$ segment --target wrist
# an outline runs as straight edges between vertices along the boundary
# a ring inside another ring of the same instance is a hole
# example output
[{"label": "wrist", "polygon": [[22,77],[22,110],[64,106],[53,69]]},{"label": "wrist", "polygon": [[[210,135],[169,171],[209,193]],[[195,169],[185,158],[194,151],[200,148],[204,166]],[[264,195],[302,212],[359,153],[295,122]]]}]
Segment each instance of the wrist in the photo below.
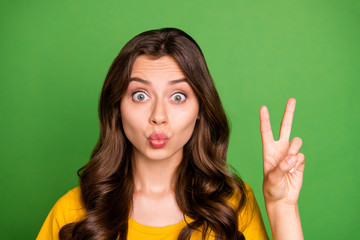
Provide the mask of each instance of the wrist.
[{"label": "wrist", "polygon": [[278,202],[269,202],[265,201],[265,205],[268,216],[270,221],[277,219],[281,216],[283,216],[299,218],[299,211],[298,204],[290,204],[277,201]]},{"label": "wrist", "polygon": [[279,240],[286,239],[290,239],[303,240],[303,236],[299,211],[298,204],[290,204],[278,201],[274,202],[273,201],[267,202],[265,200],[265,205],[268,217],[272,231],[273,239]]},{"label": "wrist", "polygon": [[298,203],[290,203],[283,201],[267,201],[265,198],[265,203],[266,209],[271,210],[287,211],[291,211],[295,210],[298,211]]}]

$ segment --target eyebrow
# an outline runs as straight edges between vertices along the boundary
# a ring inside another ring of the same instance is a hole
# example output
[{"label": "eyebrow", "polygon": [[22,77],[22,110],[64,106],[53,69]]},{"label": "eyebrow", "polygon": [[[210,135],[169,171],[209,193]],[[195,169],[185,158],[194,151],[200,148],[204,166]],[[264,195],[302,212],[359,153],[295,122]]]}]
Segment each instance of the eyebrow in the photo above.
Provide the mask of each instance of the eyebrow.
[{"label": "eyebrow", "polygon": [[[150,81],[135,77],[131,78],[130,77],[130,82],[133,81],[135,81],[143,83],[147,85],[152,85]],[[185,78],[181,78],[183,79],[171,80],[169,83],[169,85],[173,85],[181,82],[187,82],[187,79]]]}]

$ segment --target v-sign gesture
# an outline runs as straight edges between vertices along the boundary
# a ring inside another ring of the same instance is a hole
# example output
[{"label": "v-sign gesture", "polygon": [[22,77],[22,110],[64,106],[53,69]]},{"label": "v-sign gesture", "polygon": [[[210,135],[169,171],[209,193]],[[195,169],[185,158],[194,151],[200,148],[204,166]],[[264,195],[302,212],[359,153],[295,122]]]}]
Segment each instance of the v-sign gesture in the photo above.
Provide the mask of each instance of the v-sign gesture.
[{"label": "v-sign gesture", "polygon": [[296,102],[295,98],[290,98],[287,103],[283,119],[281,125],[279,140],[275,142],[271,128],[269,114],[266,106],[262,106],[260,109],[260,125],[263,147],[263,166],[264,176],[263,189],[264,197],[267,203],[272,202],[280,202],[283,204],[296,205],[297,203],[303,179],[304,163],[304,155],[299,152],[302,145],[302,140],[296,136],[290,143],[289,141]]},{"label": "v-sign gesture", "polygon": [[296,101],[294,98],[290,98],[287,103],[283,119],[281,125],[279,140],[275,142],[271,128],[269,114],[266,106],[260,107],[260,127],[263,145],[263,169],[264,173],[263,190],[266,208],[274,240],[286,240],[290,239],[295,240],[303,240],[303,235],[298,206],[298,199],[303,179],[303,173],[305,164],[304,155],[299,152],[302,145],[302,140],[296,136],[290,143],[289,140]]}]

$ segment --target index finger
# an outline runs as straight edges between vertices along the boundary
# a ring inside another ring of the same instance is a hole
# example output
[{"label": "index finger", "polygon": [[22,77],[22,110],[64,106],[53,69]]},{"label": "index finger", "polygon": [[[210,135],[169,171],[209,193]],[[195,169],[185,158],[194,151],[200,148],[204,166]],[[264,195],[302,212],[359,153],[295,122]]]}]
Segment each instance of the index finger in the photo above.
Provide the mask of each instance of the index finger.
[{"label": "index finger", "polygon": [[268,110],[266,106],[262,106],[260,109],[260,128],[262,139],[263,144],[267,143],[268,142],[274,141],[270,121],[269,114]]},{"label": "index finger", "polygon": [[295,110],[296,100],[293,98],[289,98],[289,99],[286,106],[284,116],[281,124],[279,140],[289,140],[292,126],[294,112]]}]

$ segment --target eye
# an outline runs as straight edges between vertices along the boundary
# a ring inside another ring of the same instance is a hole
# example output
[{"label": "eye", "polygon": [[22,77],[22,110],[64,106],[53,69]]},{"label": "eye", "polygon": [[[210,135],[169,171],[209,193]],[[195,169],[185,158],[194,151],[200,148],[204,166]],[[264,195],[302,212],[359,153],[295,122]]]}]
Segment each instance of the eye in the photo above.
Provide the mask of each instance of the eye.
[{"label": "eye", "polygon": [[149,98],[146,93],[139,91],[137,92],[136,92],[132,94],[133,100],[140,102],[143,101],[150,99]]},{"label": "eye", "polygon": [[182,102],[186,100],[186,95],[182,93],[176,93],[171,96],[171,100],[177,103],[178,103]]}]

